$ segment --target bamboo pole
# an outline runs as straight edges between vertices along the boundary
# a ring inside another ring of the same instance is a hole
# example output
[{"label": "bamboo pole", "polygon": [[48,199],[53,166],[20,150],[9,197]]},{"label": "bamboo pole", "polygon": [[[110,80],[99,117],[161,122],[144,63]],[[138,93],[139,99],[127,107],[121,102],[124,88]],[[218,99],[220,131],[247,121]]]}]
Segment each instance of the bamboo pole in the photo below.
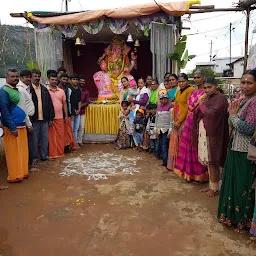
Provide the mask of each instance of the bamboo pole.
[{"label": "bamboo pole", "polygon": [[202,10],[205,9],[205,10],[209,9],[213,9],[216,7],[213,5],[204,5],[206,6],[198,5],[193,5],[195,6],[191,6],[190,9],[198,9]]},{"label": "bamboo pole", "polygon": [[[215,9],[199,10],[195,10],[195,11],[193,10],[187,11],[186,14],[192,14],[203,13],[218,12],[238,12],[245,11],[245,8],[239,7],[235,7],[237,8],[219,8]],[[256,9],[256,7],[252,7],[249,9],[253,10]]]}]

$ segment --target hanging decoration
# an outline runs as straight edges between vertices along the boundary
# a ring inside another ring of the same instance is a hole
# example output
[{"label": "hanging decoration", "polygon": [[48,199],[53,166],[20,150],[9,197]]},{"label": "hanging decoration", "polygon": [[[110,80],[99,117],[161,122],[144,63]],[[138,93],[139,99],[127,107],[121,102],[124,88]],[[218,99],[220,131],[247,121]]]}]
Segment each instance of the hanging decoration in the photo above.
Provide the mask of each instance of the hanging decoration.
[{"label": "hanging decoration", "polygon": [[87,23],[82,25],[83,29],[90,34],[96,34],[100,32],[103,27],[104,23],[104,19],[100,19],[102,20],[99,20],[92,22]]},{"label": "hanging decoration", "polygon": [[62,34],[67,38],[71,38],[75,37],[78,31],[78,25],[76,24],[72,24],[74,25],[58,25],[57,27]]},{"label": "hanging decoration", "polygon": [[121,19],[111,19],[110,18],[109,23],[107,23],[108,26],[111,31],[116,34],[122,34],[129,28],[129,24],[127,20]]},{"label": "hanging decoration", "polygon": [[[125,19],[100,19],[95,21],[82,24],[83,29],[88,33],[93,35],[97,34],[101,31],[104,26],[109,29],[115,34],[122,34],[129,29],[129,26],[134,23],[137,29],[137,34],[142,32],[145,36],[149,37],[149,32],[151,29],[151,22],[157,21],[166,24],[174,24],[175,20],[174,16],[164,13],[158,13],[152,15],[140,17],[133,19],[129,20]],[[78,28],[78,24],[66,25],[56,25],[58,26],[53,25],[41,24],[34,22],[33,24],[36,29],[40,30],[41,29],[50,28],[54,31],[59,30],[62,34],[59,35],[61,38],[63,33],[66,38],[72,38],[77,36]]]},{"label": "hanging decoration", "polygon": [[50,27],[50,25],[46,24],[40,24],[36,22],[34,22],[33,25],[36,29],[44,29],[48,27]]}]

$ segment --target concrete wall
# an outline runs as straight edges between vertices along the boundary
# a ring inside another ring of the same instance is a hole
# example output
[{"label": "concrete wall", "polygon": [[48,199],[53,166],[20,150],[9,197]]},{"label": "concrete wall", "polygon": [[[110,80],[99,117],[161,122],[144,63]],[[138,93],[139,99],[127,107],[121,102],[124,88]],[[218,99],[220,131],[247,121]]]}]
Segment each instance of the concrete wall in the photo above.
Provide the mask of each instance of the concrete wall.
[{"label": "concrete wall", "polygon": [[234,69],[233,67],[234,71],[233,69],[234,75],[232,76],[237,77],[241,77],[243,73],[244,65],[244,60],[240,60],[242,61],[236,61],[238,62],[234,63]]}]

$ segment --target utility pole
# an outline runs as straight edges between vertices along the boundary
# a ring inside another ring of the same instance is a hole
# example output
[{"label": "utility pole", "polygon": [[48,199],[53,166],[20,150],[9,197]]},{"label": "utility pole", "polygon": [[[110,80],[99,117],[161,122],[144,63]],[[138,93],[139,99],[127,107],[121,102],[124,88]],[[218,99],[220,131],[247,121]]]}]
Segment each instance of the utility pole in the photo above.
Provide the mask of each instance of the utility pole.
[{"label": "utility pole", "polygon": [[211,39],[210,48],[210,63],[212,60],[212,47],[213,43]]},{"label": "utility pole", "polygon": [[65,11],[68,12],[68,0],[65,0]]},{"label": "utility pole", "polygon": [[231,52],[232,48],[232,23],[230,23],[230,32],[229,30],[230,34],[230,75],[231,77],[232,69],[231,65],[232,59],[232,50]]},{"label": "utility pole", "polygon": [[249,36],[249,32],[250,16],[250,12],[251,10],[249,6],[246,10],[246,24],[245,41],[244,62],[244,73],[247,69],[248,57],[248,52]]}]

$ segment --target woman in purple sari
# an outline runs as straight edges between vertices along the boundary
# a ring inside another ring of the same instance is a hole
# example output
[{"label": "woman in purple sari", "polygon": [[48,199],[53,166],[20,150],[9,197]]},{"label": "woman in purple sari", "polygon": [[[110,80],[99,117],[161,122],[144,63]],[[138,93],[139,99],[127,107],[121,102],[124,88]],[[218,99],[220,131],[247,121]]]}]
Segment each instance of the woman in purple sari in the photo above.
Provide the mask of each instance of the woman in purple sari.
[{"label": "woman in purple sari", "polygon": [[184,177],[187,181],[194,180],[200,182],[208,181],[209,177],[208,176],[207,167],[200,164],[198,160],[198,151],[197,146],[192,145],[192,131],[193,119],[194,111],[198,104],[199,104],[200,100],[204,94],[204,89],[205,73],[200,70],[194,72],[194,81],[197,89],[193,91],[188,101],[188,114],[184,126],[183,134],[181,139],[178,156],[176,162],[175,166],[174,171],[177,175]]}]

